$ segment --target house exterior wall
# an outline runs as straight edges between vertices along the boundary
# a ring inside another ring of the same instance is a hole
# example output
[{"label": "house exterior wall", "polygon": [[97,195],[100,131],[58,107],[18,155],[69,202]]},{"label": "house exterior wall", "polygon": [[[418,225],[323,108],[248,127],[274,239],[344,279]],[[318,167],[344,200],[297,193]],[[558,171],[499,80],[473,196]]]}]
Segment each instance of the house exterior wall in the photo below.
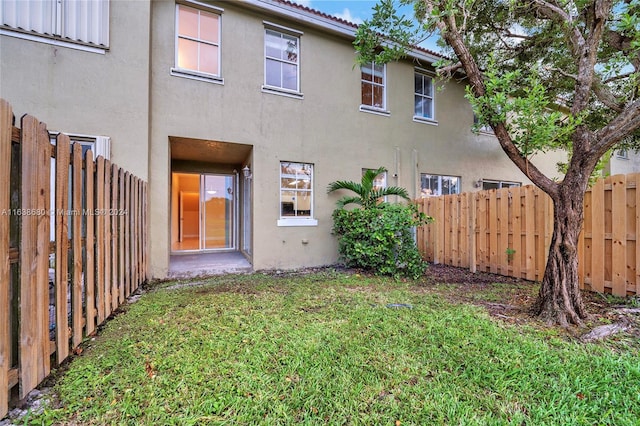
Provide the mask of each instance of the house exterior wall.
[{"label": "house exterior wall", "polygon": [[110,48],[103,54],[91,52],[3,35],[0,36],[0,96],[11,103],[17,120],[27,112],[46,123],[50,131],[96,136],[106,136],[111,138],[111,157],[118,164],[143,179],[148,179],[149,71],[149,33],[151,3],[143,1],[111,1],[110,6]]},{"label": "house exterior wall", "polygon": [[640,170],[640,154],[632,150],[628,150],[626,153],[626,157],[620,155],[617,151],[613,153],[609,161],[606,165],[603,171],[605,176],[610,175],[638,173]]},{"label": "house exterior wall", "polygon": [[[255,10],[230,2],[211,2],[222,9],[221,64],[223,85],[169,75],[174,64],[175,6],[174,2],[153,2],[152,26],[151,133],[150,154],[151,206],[158,206],[151,216],[152,275],[160,278],[167,273],[170,236],[170,152],[167,138],[175,136],[253,145],[251,167],[253,174],[253,265],[255,269],[295,268],[331,264],[337,260],[337,242],[331,231],[331,213],[340,194],[326,195],[326,185],[335,180],[360,180],[362,168],[388,168],[388,185],[405,186],[413,197],[419,195],[420,173],[461,176],[463,191],[476,190],[474,183],[480,179],[497,179],[528,183],[527,179],[507,158],[492,135],[471,133],[473,114],[464,96],[464,85],[453,81],[441,85],[436,95],[436,125],[413,122],[414,64],[410,60],[387,64],[387,105],[391,115],[387,116],[358,111],[361,101],[360,69],[354,66],[355,55],[351,40],[263,10]],[[264,20],[304,33],[300,38],[300,86],[305,98],[299,99],[264,92]],[[318,222],[317,226],[288,227],[278,226],[280,161],[305,162],[314,164],[314,217]],[[554,173],[556,160],[547,158],[539,164],[543,170]]]}]

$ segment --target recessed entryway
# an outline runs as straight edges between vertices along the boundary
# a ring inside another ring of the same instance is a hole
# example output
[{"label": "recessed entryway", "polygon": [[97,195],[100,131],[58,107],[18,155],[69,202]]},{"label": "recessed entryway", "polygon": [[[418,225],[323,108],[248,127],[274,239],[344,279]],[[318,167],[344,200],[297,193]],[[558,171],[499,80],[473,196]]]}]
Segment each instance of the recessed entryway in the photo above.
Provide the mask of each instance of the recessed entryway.
[{"label": "recessed entryway", "polygon": [[[189,268],[200,271],[243,270],[251,267],[252,225],[252,182],[250,170],[252,159],[252,145],[169,136],[171,156],[170,181],[170,270],[173,275],[179,271],[189,272]],[[216,258],[211,256],[221,254]]]}]

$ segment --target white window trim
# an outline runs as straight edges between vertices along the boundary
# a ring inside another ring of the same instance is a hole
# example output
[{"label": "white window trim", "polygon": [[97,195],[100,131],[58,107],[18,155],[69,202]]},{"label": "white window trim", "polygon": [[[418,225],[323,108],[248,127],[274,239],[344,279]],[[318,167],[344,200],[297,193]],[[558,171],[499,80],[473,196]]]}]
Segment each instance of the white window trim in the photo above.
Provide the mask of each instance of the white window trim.
[{"label": "white window trim", "polygon": [[[275,94],[298,99],[303,99],[304,95],[301,91],[301,50],[301,38],[302,32],[265,21],[263,21],[264,26],[263,67],[263,80],[262,91],[265,93]],[[267,59],[269,59],[283,63],[291,63],[281,59],[269,57],[267,56],[266,47],[266,40],[267,30],[269,30],[297,38],[298,44],[297,60],[296,67],[297,73],[296,90],[288,89],[282,87],[269,85],[266,83],[267,73]]]},{"label": "white window trim", "polygon": [[413,119],[414,122],[426,124],[434,126],[438,126],[439,124],[440,123],[436,120],[429,119],[427,118],[416,116],[414,116]]},{"label": "white window trim", "polygon": [[[383,68],[383,84],[376,83],[372,81],[367,81],[362,79],[362,65],[360,68],[360,80],[361,86],[363,81],[369,84],[383,87],[383,106],[382,108],[364,104],[360,103],[359,111],[363,112],[367,112],[376,114],[388,116],[391,114],[388,108],[387,97],[387,68],[386,64],[382,64]],[[374,61],[371,61],[372,68],[372,72],[374,72],[375,65],[376,65]],[[361,94],[361,102],[362,100],[362,92]]]},{"label": "white window trim", "polygon": [[79,142],[93,143],[96,148],[92,150],[94,162],[97,156],[102,156],[108,160],[111,158],[111,138],[107,136],[86,135],[84,134],[68,133],[56,131],[49,131],[50,136],[52,139],[57,137],[60,133],[66,134],[70,139],[72,143]]},{"label": "white window trim", "polygon": [[[490,179],[481,179],[482,185],[481,187],[483,187],[484,183],[489,183],[498,184],[498,188],[496,189],[500,189],[512,187],[521,187],[523,183],[514,181],[509,181]],[[505,186],[505,185],[509,185],[510,186]]]},{"label": "white window trim", "polygon": [[99,54],[104,54],[110,49],[107,47],[95,47],[91,45],[60,40],[55,38],[44,35],[38,35],[30,33],[26,33],[11,29],[0,28],[0,36],[5,36],[47,44],[59,47],[69,48],[81,51]]},{"label": "white window trim", "polygon": [[272,94],[298,99],[304,99],[304,95],[303,93],[290,90],[273,86],[266,85],[262,85],[262,92]]},{"label": "white window trim", "polygon": [[304,33],[301,31],[273,23],[269,21],[263,21],[263,25],[265,26],[265,29],[271,29],[279,32],[286,33],[289,35],[294,36],[300,38]]},{"label": "white window trim", "polygon": [[423,69],[419,68],[414,68],[414,83],[415,81],[415,74],[430,78],[431,82],[431,91],[432,95],[430,97],[428,96],[416,93],[414,85],[414,97],[416,95],[431,99],[431,117],[426,117],[415,115],[415,104],[414,109],[413,121],[420,122],[430,124],[437,125],[438,123],[436,116],[436,102],[435,77],[433,73]]},{"label": "white window trim", "polygon": [[283,219],[277,219],[277,227],[295,227],[314,226],[318,226],[318,220],[311,218],[287,218]]},{"label": "white window trim", "polygon": [[[220,84],[224,84],[224,80],[222,77],[222,13],[224,9],[218,8],[195,1],[180,0],[176,2],[175,8],[174,35],[174,65],[170,70],[170,75],[187,78],[195,80]],[[200,10],[218,15],[218,43],[205,42],[200,40],[187,37],[183,38],[205,44],[214,45],[218,48],[218,74],[213,74],[200,71],[183,68],[178,67],[178,63],[179,21],[179,6],[189,7],[193,9]]]},{"label": "white window trim", "polygon": [[359,111],[378,115],[385,116],[390,116],[391,114],[390,110],[381,109],[374,107],[366,105],[360,105],[359,110]]},{"label": "white window trim", "polygon": [[170,75],[194,80],[217,84],[224,85],[224,78],[207,73],[203,73],[196,71],[179,68],[172,67],[170,70]]},{"label": "white window trim", "polygon": [[627,149],[619,149],[617,150],[616,151],[616,158],[617,158],[621,160],[629,160],[629,156],[628,151]]},{"label": "white window trim", "polygon": [[308,163],[300,161],[292,161],[288,163],[308,164],[312,166],[311,179],[311,189],[308,191],[311,197],[310,202],[310,216],[290,217],[292,216],[281,216],[282,212],[282,163],[286,163],[289,161],[279,161],[279,171],[278,175],[279,179],[278,188],[279,194],[278,198],[279,202],[279,218],[277,221],[277,226],[282,227],[318,226],[318,220],[314,218],[315,209],[314,208],[315,193],[314,186],[315,172],[313,163]]},{"label": "white window trim", "polygon": [[[451,193],[447,194],[442,194],[443,184],[443,178],[457,178],[458,180],[457,187],[459,191],[452,194],[460,194],[462,191],[462,180],[461,176],[450,175],[446,175],[431,173],[420,173],[420,190],[422,195],[422,179],[424,175],[426,175],[434,177],[438,177],[438,190],[439,194],[430,194],[426,197],[448,195],[452,195]],[[426,196],[420,196],[423,198]]]}]

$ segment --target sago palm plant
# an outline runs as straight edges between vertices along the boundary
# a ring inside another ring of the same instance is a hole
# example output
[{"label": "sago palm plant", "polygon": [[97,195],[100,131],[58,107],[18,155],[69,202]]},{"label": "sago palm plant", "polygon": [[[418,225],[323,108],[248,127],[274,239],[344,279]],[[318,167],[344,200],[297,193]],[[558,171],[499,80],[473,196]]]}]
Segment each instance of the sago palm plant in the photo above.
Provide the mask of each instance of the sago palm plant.
[{"label": "sago palm plant", "polygon": [[375,170],[366,170],[363,175],[360,183],[349,181],[335,181],[329,184],[327,190],[327,194],[342,189],[354,192],[357,195],[345,196],[337,201],[337,207],[342,208],[349,204],[357,204],[361,206],[365,209],[376,207],[381,201],[382,197],[395,195],[408,200],[410,199],[406,189],[394,186],[377,189],[373,186],[377,176],[387,171],[383,166]]}]

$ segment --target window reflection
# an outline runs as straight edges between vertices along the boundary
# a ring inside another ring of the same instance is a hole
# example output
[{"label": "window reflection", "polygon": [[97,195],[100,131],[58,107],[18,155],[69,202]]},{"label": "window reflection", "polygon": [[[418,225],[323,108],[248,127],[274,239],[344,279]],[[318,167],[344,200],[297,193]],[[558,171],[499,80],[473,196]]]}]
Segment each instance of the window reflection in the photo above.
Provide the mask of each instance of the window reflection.
[{"label": "window reflection", "polygon": [[297,217],[308,218],[312,217],[312,176],[313,164],[301,163],[282,162],[280,173],[280,205],[281,203],[280,214],[281,217]]}]

